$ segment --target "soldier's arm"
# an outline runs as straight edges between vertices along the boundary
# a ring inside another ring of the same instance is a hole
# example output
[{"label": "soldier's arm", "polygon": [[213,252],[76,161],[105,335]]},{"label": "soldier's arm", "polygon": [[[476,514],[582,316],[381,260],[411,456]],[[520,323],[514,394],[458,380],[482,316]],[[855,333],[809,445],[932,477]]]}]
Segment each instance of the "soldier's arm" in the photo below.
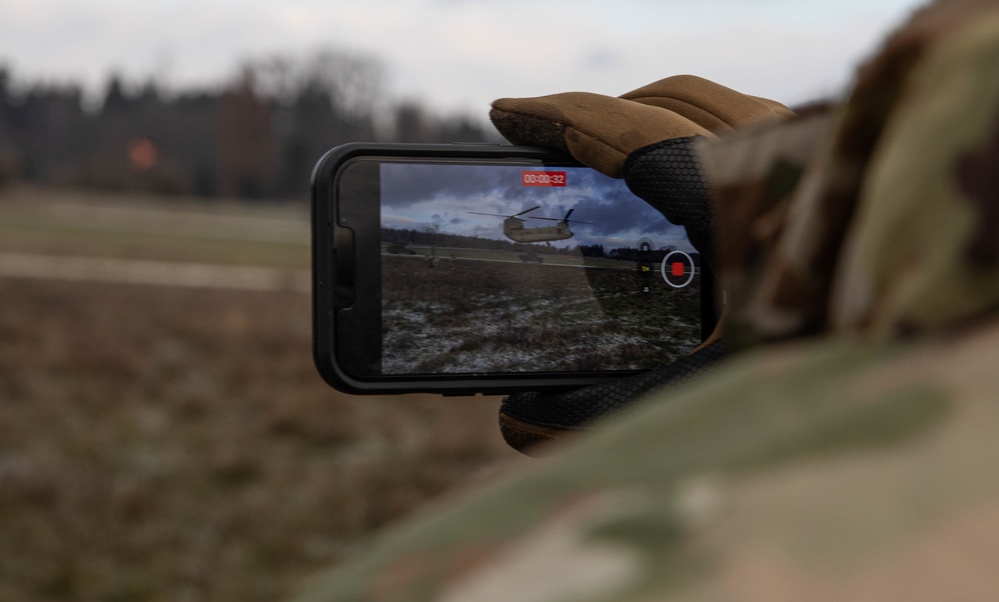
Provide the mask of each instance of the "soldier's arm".
[{"label": "soldier's arm", "polygon": [[[771,189],[755,216],[762,235],[733,246],[754,259],[719,257],[737,267],[738,314],[748,340],[771,342],[714,370],[711,377],[673,392],[669,403],[647,403],[622,413],[560,455],[482,491],[452,501],[373,542],[371,547],[306,588],[299,600],[619,600],[710,599],[755,600],[888,600],[997,599],[999,590],[993,569],[999,561],[999,480],[995,475],[999,411],[994,399],[999,383],[994,354],[999,342],[999,253],[995,245],[999,200],[996,164],[999,128],[999,14],[979,3],[979,12],[924,15],[886,47],[865,72],[893,75],[863,80],[834,122],[820,153],[801,166],[785,212]],[[783,139],[792,147],[802,134],[748,133],[744,147],[734,138],[706,152],[708,170],[728,166],[720,221],[760,191],[760,175],[780,171],[752,165],[763,143]],[[814,287],[797,281],[799,266],[832,255]],[[843,197],[851,200],[846,214],[823,232],[821,214]],[[741,148],[749,168],[741,174],[719,158],[738,156]],[[855,132],[877,134],[857,145]]]},{"label": "soldier's arm", "polygon": [[[712,216],[707,184],[694,151],[695,142],[790,118],[794,113],[775,101],[750,96],[694,75],[671,76],[617,97],[577,92],[557,94],[538,98],[502,99],[495,102],[490,116],[499,131],[513,143],[547,146],[568,152],[578,160],[610,176],[623,178],[632,191],[659,211],[671,222],[685,227],[690,240],[709,267],[715,267]],[[727,348],[719,327],[709,339],[686,357],[657,369],[596,386],[554,394],[526,393],[509,396],[500,407],[500,429],[506,441],[514,448],[532,455],[545,453],[549,444],[595,427],[604,418],[632,404],[651,392],[677,387],[719,363],[725,356]]]}]

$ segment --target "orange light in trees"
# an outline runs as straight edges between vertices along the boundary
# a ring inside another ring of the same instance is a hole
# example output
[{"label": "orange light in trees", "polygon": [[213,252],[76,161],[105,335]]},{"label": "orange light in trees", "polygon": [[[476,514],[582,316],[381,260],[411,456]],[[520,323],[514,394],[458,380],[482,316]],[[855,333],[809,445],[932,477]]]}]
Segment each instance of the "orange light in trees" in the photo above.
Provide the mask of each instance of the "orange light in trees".
[{"label": "orange light in trees", "polygon": [[128,149],[128,155],[132,166],[141,171],[146,171],[157,165],[159,158],[159,151],[156,145],[145,137],[138,137],[133,139],[129,142]]}]

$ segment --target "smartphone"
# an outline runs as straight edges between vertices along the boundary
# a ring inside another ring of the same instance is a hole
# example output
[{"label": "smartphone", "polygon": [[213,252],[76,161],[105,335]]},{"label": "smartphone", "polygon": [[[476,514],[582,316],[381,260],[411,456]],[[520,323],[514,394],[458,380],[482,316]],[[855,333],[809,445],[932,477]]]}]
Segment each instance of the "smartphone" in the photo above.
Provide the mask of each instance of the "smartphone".
[{"label": "smartphone", "polygon": [[315,166],[312,185],[314,356],[320,375],[336,389],[355,394],[430,392],[459,395],[544,391],[585,386],[664,365],[690,352],[711,333],[715,320],[712,278],[683,230],[630,192],[622,180],[612,179],[549,149],[503,145],[354,144],[331,149]]}]

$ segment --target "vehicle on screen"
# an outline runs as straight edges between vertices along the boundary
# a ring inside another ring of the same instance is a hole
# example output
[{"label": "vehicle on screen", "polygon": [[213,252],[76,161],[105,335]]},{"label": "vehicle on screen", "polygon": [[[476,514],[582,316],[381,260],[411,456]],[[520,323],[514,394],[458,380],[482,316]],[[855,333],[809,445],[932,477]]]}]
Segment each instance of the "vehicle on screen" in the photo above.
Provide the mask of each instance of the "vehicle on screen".
[{"label": "vehicle on screen", "polygon": [[471,214],[505,218],[503,224],[503,232],[506,237],[516,242],[531,243],[565,240],[573,237],[574,235],[569,226],[569,222],[574,223],[590,224],[590,222],[585,222],[569,219],[575,209],[570,209],[563,218],[553,218],[528,216],[532,219],[558,222],[553,226],[547,226],[531,227],[525,226],[526,220],[520,217],[537,210],[541,206],[536,206],[513,215],[505,215],[474,212],[467,212]]}]

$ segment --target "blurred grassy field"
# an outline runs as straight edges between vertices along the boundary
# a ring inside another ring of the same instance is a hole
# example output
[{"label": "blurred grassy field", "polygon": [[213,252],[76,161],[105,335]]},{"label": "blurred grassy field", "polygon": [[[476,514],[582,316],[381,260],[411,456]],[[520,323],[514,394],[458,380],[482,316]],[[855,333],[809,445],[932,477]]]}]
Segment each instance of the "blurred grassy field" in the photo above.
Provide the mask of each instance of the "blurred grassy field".
[{"label": "blurred grassy field", "polygon": [[[310,298],[299,290],[252,291],[59,280],[41,276],[0,278],[0,600],[107,600],[273,600],[294,589],[316,570],[333,565],[370,533],[448,491],[488,475],[500,465],[521,460],[501,441],[496,423],[497,399],[445,399],[434,396],[356,398],[338,394],[320,381],[311,363]],[[305,269],[308,265],[308,229],[305,208],[94,195],[30,189],[0,191],[0,255],[88,256]]]}]

